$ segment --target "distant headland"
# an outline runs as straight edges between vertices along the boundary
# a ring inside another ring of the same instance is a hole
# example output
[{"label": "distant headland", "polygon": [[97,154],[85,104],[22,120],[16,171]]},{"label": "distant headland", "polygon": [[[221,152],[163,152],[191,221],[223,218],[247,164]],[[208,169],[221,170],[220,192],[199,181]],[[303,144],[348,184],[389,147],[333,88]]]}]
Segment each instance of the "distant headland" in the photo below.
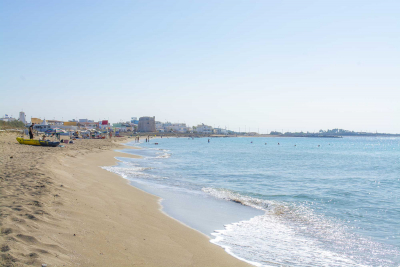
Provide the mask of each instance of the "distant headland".
[{"label": "distant headland", "polygon": [[327,138],[341,138],[345,136],[364,137],[400,137],[400,134],[378,133],[379,132],[372,133],[374,132],[358,132],[336,128],[336,129],[321,130],[317,133],[305,132],[285,132],[285,133],[273,131],[269,134],[271,135],[285,137],[306,137]]}]

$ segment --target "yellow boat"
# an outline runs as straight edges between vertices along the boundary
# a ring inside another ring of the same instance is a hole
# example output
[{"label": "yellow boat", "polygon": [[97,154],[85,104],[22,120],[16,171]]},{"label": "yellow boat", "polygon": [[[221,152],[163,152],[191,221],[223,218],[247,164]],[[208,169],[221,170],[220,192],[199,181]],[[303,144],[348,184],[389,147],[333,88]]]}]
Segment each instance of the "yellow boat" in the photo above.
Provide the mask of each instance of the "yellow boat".
[{"label": "yellow boat", "polygon": [[17,141],[21,144],[31,145],[40,146],[46,146],[55,147],[59,145],[60,143],[61,142],[56,142],[46,141],[30,139],[26,139],[18,137],[17,136]]}]

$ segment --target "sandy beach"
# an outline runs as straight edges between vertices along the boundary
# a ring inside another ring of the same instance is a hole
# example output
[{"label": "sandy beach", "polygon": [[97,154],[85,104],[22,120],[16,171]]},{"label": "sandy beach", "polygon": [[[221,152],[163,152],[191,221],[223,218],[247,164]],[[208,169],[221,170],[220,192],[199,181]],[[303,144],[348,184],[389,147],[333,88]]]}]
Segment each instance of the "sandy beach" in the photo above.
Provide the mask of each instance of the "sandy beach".
[{"label": "sandy beach", "polygon": [[0,219],[1,234],[0,239],[1,252],[0,266],[18,266],[47,264],[49,266],[248,266],[247,264],[229,255],[221,248],[210,243],[208,237],[184,225],[162,213],[158,198],[128,185],[127,181],[117,175],[100,168],[100,166],[115,165],[115,156],[133,157],[113,150],[123,147],[120,143],[128,139],[108,140],[79,140],[72,144],[54,148],[31,146],[18,144],[15,133],[0,133],[0,166],[1,170],[0,199],[1,214]]}]

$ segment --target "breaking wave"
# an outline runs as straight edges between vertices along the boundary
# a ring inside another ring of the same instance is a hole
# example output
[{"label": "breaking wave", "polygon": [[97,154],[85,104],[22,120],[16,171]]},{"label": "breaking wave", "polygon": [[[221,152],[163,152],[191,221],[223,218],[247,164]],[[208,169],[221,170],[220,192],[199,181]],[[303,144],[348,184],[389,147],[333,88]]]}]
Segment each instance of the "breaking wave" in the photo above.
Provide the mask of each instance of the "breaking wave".
[{"label": "breaking wave", "polygon": [[145,171],[153,169],[151,167],[147,167],[131,166],[127,167],[113,166],[103,166],[101,168],[106,170],[117,174],[124,178],[124,179],[131,180],[135,178],[148,179],[155,179],[160,180],[167,179],[167,177],[161,177],[146,173]]},{"label": "breaking wave", "polygon": [[363,238],[355,234],[342,222],[333,220],[317,213],[312,209],[302,204],[291,204],[283,202],[260,199],[244,195],[225,189],[203,188],[203,192],[217,198],[230,201],[265,211],[264,215],[254,217],[250,220],[226,225],[224,230],[217,231],[211,235],[215,237],[211,242],[224,247],[229,253],[241,258],[256,261],[255,265],[266,266],[288,265],[293,266],[385,266],[394,266],[400,254],[395,248]]}]

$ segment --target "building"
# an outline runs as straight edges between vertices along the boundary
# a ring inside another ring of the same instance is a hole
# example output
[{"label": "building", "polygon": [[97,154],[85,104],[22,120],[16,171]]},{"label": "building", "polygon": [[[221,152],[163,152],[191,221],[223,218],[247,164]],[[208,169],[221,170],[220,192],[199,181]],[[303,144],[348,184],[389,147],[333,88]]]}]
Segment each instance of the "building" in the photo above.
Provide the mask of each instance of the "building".
[{"label": "building", "polygon": [[129,132],[134,131],[134,126],[128,122],[126,123],[113,123],[112,127],[116,133],[118,131],[121,132]]},{"label": "building", "polygon": [[13,117],[6,114],[5,115],[2,119],[1,117],[0,120],[8,122],[14,121],[17,119],[13,118],[11,118]]},{"label": "building", "polygon": [[190,131],[186,125],[186,123],[173,123],[170,125],[168,125],[164,127],[164,132],[176,132],[183,133],[190,132]]},{"label": "building", "polygon": [[60,126],[64,125],[64,122],[63,121],[55,120],[47,120],[47,122],[49,125],[56,126]]},{"label": "building", "polygon": [[215,134],[223,134],[224,135],[228,134],[228,130],[220,128],[215,128],[214,131]]},{"label": "building", "polygon": [[156,126],[156,131],[159,132],[165,132],[184,133],[188,133],[192,132],[192,128],[187,126],[185,123],[175,123],[167,122],[163,123],[158,121],[157,120],[155,124]]},{"label": "building", "polygon": [[31,123],[40,124],[41,124],[43,120],[42,120],[38,118],[31,118]]},{"label": "building", "polygon": [[66,126],[77,126],[77,121],[70,121],[66,122],[63,122],[63,125]]},{"label": "building", "polygon": [[80,122],[76,125],[78,126],[82,129],[90,130],[91,129],[95,129],[99,128],[99,123],[97,122]]},{"label": "building", "polygon": [[45,132],[47,130],[51,129],[51,126],[47,123],[45,119],[44,120],[40,122],[42,123],[35,123],[34,127],[33,128],[33,129],[38,131],[41,132]]},{"label": "building", "polygon": [[212,126],[210,126],[202,124],[203,125],[199,125],[194,128],[194,132],[195,132],[203,134],[211,134],[213,133],[213,129]]},{"label": "building", "polygon": [[22,123],[26,124],[26,116],[24,112],[22,110],[19,114],[19,121],[24,122]]},{"label": "building", "polygon": [[138,132],[156,132],[155,119],[154,115],[153,117],[141,117],[139,118],[138,127]]},{"label": "building", "polygon": [[156,127],[156,131],[159,132],[164,132],[164,124],[162,122],[158,121],[155,122]]},{"label": "building", "polygon": [[139,121],[138,122],[137,117],[131,117],[131,119],[130,123],[133,124],[138,125]]},{"label": "building", "polygon": [[109,124],[108,120],[101,120],[103,121],[99,121],[99,126],[97,126],[101,129],[106,130],[110,128],[110,124]]}]

